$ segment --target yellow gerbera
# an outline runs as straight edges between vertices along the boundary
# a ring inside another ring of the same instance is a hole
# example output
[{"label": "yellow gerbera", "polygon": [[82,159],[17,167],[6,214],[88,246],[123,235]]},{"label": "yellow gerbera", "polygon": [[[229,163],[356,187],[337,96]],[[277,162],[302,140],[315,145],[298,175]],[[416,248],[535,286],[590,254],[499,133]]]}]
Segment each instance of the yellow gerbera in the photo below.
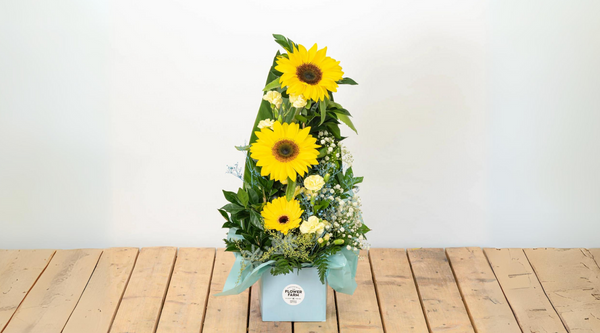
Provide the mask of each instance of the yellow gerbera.
[{"label": "yellow gerbera", "polygon": [[339,62],[326,55],[327,47],[317,51],[317,43],[308,52],[305,47],[300,45],[291,52],[288,52],[288,58],[283,57],[279,57],[275,69],[282,73],[280,80],[281,85],[287,88],[287,94],[302,95],[307,99],[311,99],[315,101],[323,100],[328,97],[328,91],[336,92],[338,85],[336,82],[342,79],[343,73]]},{"label": "yellow gerbera", "polygon": [[301,216],[303,212],[298,201],[294,199],[289,201],[284,197],[280,197],[266,204],[261,213],[264,219],[265,228],[279,231],[286,235],[288,234],[289,230],[297,228],[300,224],[301,220]]},{"label": "yellow gerbera", "polygon": [[267,127],[263,127],[260,131],[255,132],[258,138],[256,142],[252,144],[250,150],[252,158],[257,160],[257,166],[261,167],[261,175],[265,176],[269,175],[271,179],[283,182],[289,178],[296,182],[296,174],[303,176],[308,170],[309,166],[318,164],[317,157],[319,153],[315,138],[309,134],[310,126],[300,130],[298,123],[286,124],[278,121],[273,123],[273,130]]}]

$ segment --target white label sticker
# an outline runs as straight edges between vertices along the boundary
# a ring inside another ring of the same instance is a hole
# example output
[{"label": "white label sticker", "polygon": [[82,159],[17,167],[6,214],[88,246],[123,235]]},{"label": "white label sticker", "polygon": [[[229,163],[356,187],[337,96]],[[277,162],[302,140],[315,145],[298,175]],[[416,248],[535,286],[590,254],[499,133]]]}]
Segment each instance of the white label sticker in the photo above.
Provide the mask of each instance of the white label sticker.
[{"label": "white label sticker", "polygon": [[305,295],[303,288],[301,286],[294,284],[290,284],[283,289],[282,295],[283,299],[287,304],[292,305],[297,305],[301,303],[304,299]]}]

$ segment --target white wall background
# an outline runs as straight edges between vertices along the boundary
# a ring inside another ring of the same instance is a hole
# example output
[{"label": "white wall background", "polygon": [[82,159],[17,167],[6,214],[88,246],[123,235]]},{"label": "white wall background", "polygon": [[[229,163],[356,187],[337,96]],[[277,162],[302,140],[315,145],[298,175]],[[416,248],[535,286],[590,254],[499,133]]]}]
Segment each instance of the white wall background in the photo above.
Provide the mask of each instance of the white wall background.
[{"label": "white wall background", "polygon": [[224,235],[217,210],[224,202],[219,190],[238,188],[239,180],[225,173],[226,165],[244,161],[233,146],[245,142],[257,110],[267,71],[277,47],[269,34],[282,33],[300,43],[327,46],[329,55],[341,61],[346,74],[361,83],[357,87],[343,86],[336,98],[354,114],[360,136],[345,131],[355,156],[355,171],[367,178],[361,189],[366,222],[374,229],[370,240],[377,247],[464,246],[526,247],[543,246],[600,246],[600,19],[600,1],[332,1],[276,2],[239,0],[235,1],[22,1],[0,0],[0,248],[54,248],[169,245],[182,246],[219,246]]}]

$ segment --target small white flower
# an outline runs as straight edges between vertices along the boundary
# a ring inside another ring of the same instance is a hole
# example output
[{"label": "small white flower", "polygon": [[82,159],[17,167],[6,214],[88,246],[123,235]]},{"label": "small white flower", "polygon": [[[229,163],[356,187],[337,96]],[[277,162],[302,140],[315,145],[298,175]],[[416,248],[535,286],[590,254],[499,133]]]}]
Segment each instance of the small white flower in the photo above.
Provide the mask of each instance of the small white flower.
[{"label": "small white flower", "polygon": [[352,250],[352,247],[349,245],[347,245],[346,249],[347,247],[347,250]]},{"label": "small white flower", "polygon": [[325,144],[325,140],[323,138],[320,142],[321,144]]},{"label": "small white flower", "polygon": [[276,109],[280,107],[282,103],[282,98],[281,93],[277,92],[279,91],[272,90],[266,93],[263,97],[263,99],[269,102],[274,105],[275,105]]},{"label": "small white flower", "polygon": [[318,241],[319,244],[323,243],[323,238],[319,238]]},{"label": "small white flower", "polygon": [[340,230],[342,232],[346,231],[345,230],[344,227],[341,227]]},{"label": "small white flower", "polygon": [[290,94],[289,97],[290,103],[292,103],[293,107],[298,108],[303,108],[306,106],[307,102],[303,95],[298,95]]},{"label": "small white flower", "polygon": [[273,125],[275,121],[271,119],[264,119],[266,120],[261,120],[258,125],[259,130],[260,129],[264,129],[263,128],[267,127],[273,130]]}]

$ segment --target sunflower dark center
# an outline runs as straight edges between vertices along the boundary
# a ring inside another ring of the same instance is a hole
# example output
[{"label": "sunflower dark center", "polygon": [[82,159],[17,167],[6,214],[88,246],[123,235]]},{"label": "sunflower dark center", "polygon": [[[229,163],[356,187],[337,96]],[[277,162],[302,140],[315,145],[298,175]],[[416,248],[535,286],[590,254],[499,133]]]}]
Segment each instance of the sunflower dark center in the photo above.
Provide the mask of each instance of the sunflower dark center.
[{"label": "sunflower dark center", "polygon": [[292,160],[296,158],[299,153],[299,149],[298,145],[294,142],[289,140],[280,140],[273,146],[272,151],[273,156],[280,162],[287,162]]},{"label": "sunflower dark center", "polygon": [[313,64],[309,63],[305,63],[297,67],[297,70],[296,74],[300,81],[304,82],[308,84],[313,85],[317,84],[321,81],[322,77],[322,73],[321,69]]},{"label": "sunflower dark center", "polygon": [[288,216],[284,215],[280,217],[279,218],[278,220],[280,224],[286,224],[289,220]]}]

